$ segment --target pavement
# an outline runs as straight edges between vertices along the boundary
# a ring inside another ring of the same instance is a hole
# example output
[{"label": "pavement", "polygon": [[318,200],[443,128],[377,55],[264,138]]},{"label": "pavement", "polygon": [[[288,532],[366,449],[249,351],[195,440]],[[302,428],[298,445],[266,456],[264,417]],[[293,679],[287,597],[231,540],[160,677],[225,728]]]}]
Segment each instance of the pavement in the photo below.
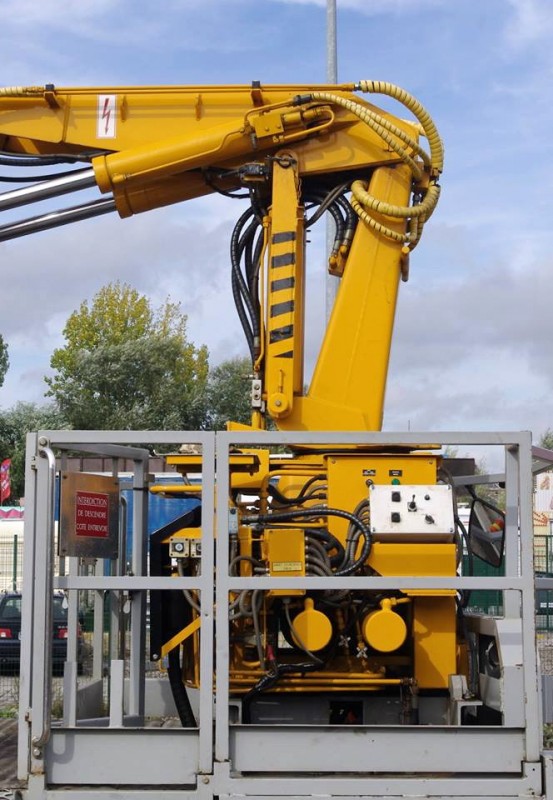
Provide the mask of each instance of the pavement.
[{"label": "pavement", "polygon": [[17,719],[0,719],[0,798],[8,796],[5,790],[18,788],[21,784],[17,779]]}]

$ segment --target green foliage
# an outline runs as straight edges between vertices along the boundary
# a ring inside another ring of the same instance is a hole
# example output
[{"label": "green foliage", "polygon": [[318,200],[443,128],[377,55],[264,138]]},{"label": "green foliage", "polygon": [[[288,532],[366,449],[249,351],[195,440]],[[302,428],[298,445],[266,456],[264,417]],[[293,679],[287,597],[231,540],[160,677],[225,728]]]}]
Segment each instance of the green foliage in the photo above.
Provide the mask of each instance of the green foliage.
[{"label": "green foliage", "polygon": [[5,376],[7,372],[9,367],[9,363],[8,348],[6,343],[0,334],[0,386],[2,386],[4,382]]},{"label": "green foliage", "polygon": [[545,724],[543,727],[543,745],[545,749],[553,749],[553,724]]},{"label": "green foliage", "polygon": [[547,428],[545,432],[542,435],[539,440],[539,446],[548,449],[553,450],[553,429]]},{"label": "green foliage", "polygon": [[[499,509],[505,511],[506,501],[506,497],[504,485],[494,484],[481,484],[474,487],[478,497]],[[489,471],[485,458],[481,458],[476,463],[476,475],[487,475]]]},{"label": "green foliage", "polygon": [[49,387],[48,395],[53,397],[62,412],[76,429],[194,429],[203,427],[205,418],[208,357],[206,347],[195,348],[186,338],[186,316],[182,314],[179,304],[168,301],[156,311],[148,299],[126,284],[117,282],[102,288],[93,299],[91,306],[85,301],[69,318],[64,329],[65,346],[54,351],[50,364],[57,372],[53,377],[45,379]]},{"label": "green foliage", "polygon": [[69,427],[67,421],[54,405],[39,406],[33,403],[18,402],[13,408],[6,410],[0,410],[0,460],[11,458],[11,495],[9,502],[16,505],[24,493],[25,449],[26,433],[38,430],[56,430]]},{"label": "green foliage", "polygon": [[212,430],[224,430],[229,420],[246,424],[251,422],[250,387],[248,379],[252,370],[250,358],[233,358],[223,362],[210,371],[208,383],[208,427]]}]

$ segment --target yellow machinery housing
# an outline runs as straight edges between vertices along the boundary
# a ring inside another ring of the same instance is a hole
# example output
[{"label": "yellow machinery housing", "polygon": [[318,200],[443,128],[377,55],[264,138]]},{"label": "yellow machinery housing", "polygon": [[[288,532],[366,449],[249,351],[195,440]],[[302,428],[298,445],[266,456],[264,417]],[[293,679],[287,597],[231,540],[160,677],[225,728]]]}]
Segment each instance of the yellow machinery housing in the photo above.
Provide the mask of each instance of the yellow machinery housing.
[{"label": "yellow machinery housing", "polygon": [[[283,431],[374,431],[380,429],[399,281],[408,277],[409,257],[437,203],[444,151],[434,123],[421,104],[405,91],[375,80],[335,86],[143,87],[93,88],[17,87],[0,89],[0,147],[6,160],[84,162],[83,168],[23,190],[17,189],[0,195],[0,207],[5,209],[96,186],[105,197],[78,207],[1,226],[0,241],[113,210],[123,217],[215,192],[248,197],[249,205],[237,223],[231,242],[231,288],[251,356],[252,430],[263,430],[270,421]],[[231,691],[241,704],[243,722],[258,719],[260,702],[268,695],[311,697],[295,721],[310,722],[310,708],[328,701],[328,720],[335,724],[360,721],[356,696],[398,700],[397,722],[416,722],[421,693],[443,698],[435,717],[443,720],[450,677],[463,671],[455,591],[408,590],[384,593],[332,588],[339,576],[455,576],[460,555],[451,488],[433,444],[418,450],[334,447],[327,450],[291,447],[286,455],[264,448],[239,451],[231,459],[229,510],[230,576],[326,576],[325,590],[236,591],[229,604]],[[335,239],[329,255],[329,271],[340,278],[340,286],[308,391],[303,386],[306,234],[326,212],[334,219]],[[158,656],[176,659],[185,684],[198,685],[199,605],[192,592],[184,592],[168,626],[164,610],[152,618]],[[161,574],[196,575],[204,530],[196,517],[177,530],[162,531],[153,543],[152,562]],[[394,97],[412,116],[410,122],[384,111],[360,98],[359,92]],[[169,459],[188,480],[202,460],[196,455],[177,455]],[[187,485],[164,488],[168,493],[191,492]],[[235,431],[249,428],[231,423]]]}]

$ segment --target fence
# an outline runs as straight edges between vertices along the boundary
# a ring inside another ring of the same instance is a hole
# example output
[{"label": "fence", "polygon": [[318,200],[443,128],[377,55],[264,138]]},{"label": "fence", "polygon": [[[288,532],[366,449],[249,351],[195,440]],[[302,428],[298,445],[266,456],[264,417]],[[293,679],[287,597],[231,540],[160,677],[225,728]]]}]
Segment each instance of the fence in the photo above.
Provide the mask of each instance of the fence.
[{"label": "fence", "polygon": [[0,520],[0,592],[21,590],[22,586],[23,546],[23,520]]}]

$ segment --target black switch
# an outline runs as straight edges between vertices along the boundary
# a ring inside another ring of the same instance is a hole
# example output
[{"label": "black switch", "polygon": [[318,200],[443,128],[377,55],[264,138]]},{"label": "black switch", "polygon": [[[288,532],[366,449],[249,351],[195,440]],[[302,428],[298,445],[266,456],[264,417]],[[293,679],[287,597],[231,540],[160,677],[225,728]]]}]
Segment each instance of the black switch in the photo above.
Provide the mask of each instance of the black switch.
[{"label": "black switch", "polygon": [[392,512],[391,515],[391,519],[392,523],[399,523],[401,519],[400,513],[398,512]]},{"label": "black switch", "polygon": [[397,502],[395,503],[401,502],[401,493],[398,491],[392,491],[391,498],[392,502]]}]

